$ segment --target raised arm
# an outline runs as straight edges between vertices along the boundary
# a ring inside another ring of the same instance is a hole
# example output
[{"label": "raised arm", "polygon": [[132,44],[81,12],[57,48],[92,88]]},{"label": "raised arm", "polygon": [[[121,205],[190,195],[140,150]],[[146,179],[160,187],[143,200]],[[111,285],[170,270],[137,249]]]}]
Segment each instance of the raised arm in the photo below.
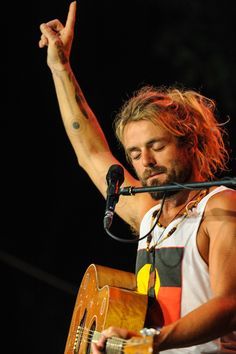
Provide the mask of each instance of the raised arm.
[{"label": "raised arm", "polygon": [[[113,164],[119,163],[112,154],[102,130],[94,114],[90,108],[72,71],[69,60],[74,34],[74,28],[76,16],[76,0],[70,4],[67,18],[65,26],[57,19],[41,24],[40,29],[42,33],[39,43],[40,48],[47,46],[47,63],[52,73],[61,114],[67,135],[73,147],[80,165],[88,174],[93,182],[105,198],[106,194],[106,174],[110,166]],[[116,207],[116,213],[135,229],[138,230],[140,221],[145,211],[153,202],[148,194],[131,197],[121,197]],[[124,185],[139,185],[139,182],[135,179],[125,169],[125,180]]]}]

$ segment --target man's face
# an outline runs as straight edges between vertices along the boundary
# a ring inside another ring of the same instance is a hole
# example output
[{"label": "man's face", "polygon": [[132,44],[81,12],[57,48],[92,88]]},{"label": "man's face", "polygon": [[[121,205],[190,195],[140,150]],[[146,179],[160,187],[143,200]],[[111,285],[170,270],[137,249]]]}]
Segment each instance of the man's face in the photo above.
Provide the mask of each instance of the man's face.
[{"label": "man's face", "polygon": [[[124,131],[124,146],[137,175],[143,186],[161,186],[175,182],[180,183],[184,183],[190,180],[192,175],[192,163],[191,158],[183,147],[178,146],[177,139],[167,131],[149,121],[132,122],[127,125]],[[156,200],[162,198],[164,192],[152,192],[151,194],[152,198]]]}]

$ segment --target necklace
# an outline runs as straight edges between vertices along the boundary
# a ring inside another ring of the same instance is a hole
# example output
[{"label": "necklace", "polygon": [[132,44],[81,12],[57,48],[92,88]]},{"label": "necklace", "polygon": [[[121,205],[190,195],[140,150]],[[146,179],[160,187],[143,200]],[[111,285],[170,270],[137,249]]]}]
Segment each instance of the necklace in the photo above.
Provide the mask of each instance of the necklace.
[{"label": "necklace", "polygon": [[[158,222],[157,225],[162,228],[164,228],[164,229],[159,236],[157,240],[152,246],[150,249],[150,244],[153,237],[151,233],[147,238],[146,247],[146,251],[149,252],[153,251],[154,249],[168,238],[173,235],[173,234],[177,229],[180,224],[188,217],[190,216],[192,211],[198,204],[203,197],[207,194],[208,190],[207,189],[202,191],[202,190],[195,195],[193,197],[190,201],[188,201],[186,205],[177,212],[177,213],[172,219],[169,224],[179,216],[182,212],[184,209],[181,220],[162,238],[162,236],[167,228],[162,225],[162,224]],[[158,212],[158,210],[155,210],[152,216],[151,228],[153,226],[155,218],[159,217]]]}]

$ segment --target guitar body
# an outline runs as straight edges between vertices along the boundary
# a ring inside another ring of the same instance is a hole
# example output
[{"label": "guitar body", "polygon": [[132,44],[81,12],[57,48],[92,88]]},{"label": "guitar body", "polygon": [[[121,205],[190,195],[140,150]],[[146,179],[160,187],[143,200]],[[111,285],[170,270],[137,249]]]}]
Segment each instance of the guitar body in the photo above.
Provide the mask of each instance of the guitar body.
[{"label": "guitar body", "polygon": [[[144,327],[147,305],[147,296],[140,294],[135,291],[136,287],[136,283],[135,274],[102,266],[91,264],[87,269],[84,275],[77,295],[64,354],[86,354],[91,352],[91,342],[98,339],[102,330],[110,326],[123,327],[137,332]],[[133,353],[139,353],[139,351],[130,351]],[[129,353],[128,348],[125,352]]]}]

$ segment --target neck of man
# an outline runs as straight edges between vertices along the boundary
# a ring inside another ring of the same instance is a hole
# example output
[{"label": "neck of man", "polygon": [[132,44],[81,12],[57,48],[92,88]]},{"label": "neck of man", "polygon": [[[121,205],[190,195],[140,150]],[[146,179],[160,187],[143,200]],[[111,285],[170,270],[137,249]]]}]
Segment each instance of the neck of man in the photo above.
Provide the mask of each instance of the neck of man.
[{"label": "neck of man", "polygon": [[[200,192],[200,190],[193,190],[183,189],[174,194],[167,196],[164,202],[161,219],[165,220],[166,219],[167,220],[171,218],[179,212],[187,205],[190,200],[194,199],[195,195],[197,197]],[[193,173],[191,176],[185,183],[197,182],[201,182],[204,181],[203,177],[197,173]]]}]

